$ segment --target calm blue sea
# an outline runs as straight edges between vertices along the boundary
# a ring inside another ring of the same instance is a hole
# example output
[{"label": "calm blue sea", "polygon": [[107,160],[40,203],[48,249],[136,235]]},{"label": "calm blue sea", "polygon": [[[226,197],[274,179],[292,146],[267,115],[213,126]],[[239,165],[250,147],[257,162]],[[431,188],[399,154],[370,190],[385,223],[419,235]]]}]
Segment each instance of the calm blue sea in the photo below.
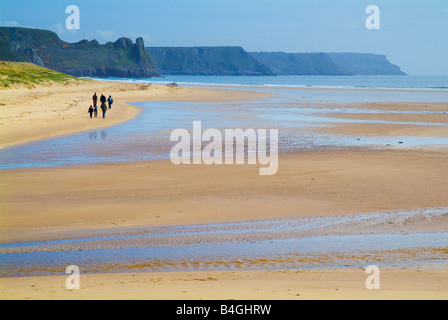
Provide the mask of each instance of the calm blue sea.
[{"label": "calm blue sea", "polygon": [[166,84],[175,82],[179,84],[188,85],[210,85],[251,86],[274,87],[294,87],[339,88],[358,88],[381,89],[416,89],[439,90],[448,90],[448,76],[165,76],[160,78],[136,79],[109,78],[101,80],[116,81],[123,81],[141,83],[155,83]]}]

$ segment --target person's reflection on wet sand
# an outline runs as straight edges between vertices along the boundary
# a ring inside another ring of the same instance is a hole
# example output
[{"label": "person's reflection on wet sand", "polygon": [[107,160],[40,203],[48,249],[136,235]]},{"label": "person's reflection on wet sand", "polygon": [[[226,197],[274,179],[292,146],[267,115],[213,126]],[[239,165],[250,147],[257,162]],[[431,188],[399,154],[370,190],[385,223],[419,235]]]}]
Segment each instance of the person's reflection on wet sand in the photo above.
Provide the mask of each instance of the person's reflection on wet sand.
[{"label": "person's reflection on wet sand", "polygon": [[96,140],[97,138],[97,133],[95,130],[94,132],[90,132],[89,135],[90,140]]}]

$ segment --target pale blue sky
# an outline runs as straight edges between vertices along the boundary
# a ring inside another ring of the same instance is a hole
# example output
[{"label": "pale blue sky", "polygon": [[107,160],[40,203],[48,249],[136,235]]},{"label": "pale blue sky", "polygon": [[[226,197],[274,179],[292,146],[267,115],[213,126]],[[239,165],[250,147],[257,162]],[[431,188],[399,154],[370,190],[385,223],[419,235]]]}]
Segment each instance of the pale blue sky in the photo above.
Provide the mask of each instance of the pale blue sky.
[{"label": "pale blue sky", "polygon": [[[385,54],[391,62],[400,66],[402,70],[412,75],[448,75],[448,0],[274,0],[76,0],[16,0],[10,1],[0,0],[0,25],[29,27],[54,30],[65,41],[74,42],[84,39],[96,39],[102,43],[124,36],[132,38],[143,37],[147,46],[204,46],[239,45],[250,51],[323,52],[359,52]],[[64,11],[68,5],[77,5],[80,10],[80,30],[67,30],[64,25],[68,15]],[[380,30],[368,30],[365,26],[367,5],[378,5],[380,12]]]}]

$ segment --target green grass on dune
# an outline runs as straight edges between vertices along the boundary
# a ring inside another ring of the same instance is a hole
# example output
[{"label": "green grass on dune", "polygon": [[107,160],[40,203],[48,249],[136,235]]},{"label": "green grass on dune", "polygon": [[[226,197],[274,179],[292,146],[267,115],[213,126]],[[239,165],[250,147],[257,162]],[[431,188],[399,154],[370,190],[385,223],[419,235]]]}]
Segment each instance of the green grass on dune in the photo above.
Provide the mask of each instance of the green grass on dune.
[{"label": "green grass on dune", "polygon": [[0,89],[6,89],[21,85],[30,86],[41,84],[47,84],[58,83],[65,84],[79,82],[84,80],[62,73],[45,68],[37,66],[31,63],[13,62],[0,61]]}]

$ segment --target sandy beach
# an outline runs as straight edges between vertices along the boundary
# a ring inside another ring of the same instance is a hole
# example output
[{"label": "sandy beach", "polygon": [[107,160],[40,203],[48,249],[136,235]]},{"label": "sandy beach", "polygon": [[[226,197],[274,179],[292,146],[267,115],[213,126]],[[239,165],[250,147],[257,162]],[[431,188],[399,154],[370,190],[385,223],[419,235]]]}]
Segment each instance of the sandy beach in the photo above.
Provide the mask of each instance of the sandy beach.
[{"label": "sandy beach", "polygon": [[[448,207],[446,169],[448,165],[447,152],[391,151],[347,151],[289,155],[280,156],[278,173],[274,176],[264,177],[259,176],[257,166],[244,165],[210,166],[175,166],[168,160],[69,167],[16,169],[0,171],[2,224],[0,228],[3,242],[41,240],[46,231],[153,225],[175,225],[314,216],[319,216]],[[448,221],[442,225],[434,225],[433,228],[448,229]],[[278,205],[281,198],[281,211]]]},{"label": "sandy beach", "polygon": [[[192,88],[169,87],[164,85],[136,84],[87,80],[83,83],[66,84],[54,84],[50,86],[41,85],[30,88],[24,86],[0,91],[1,103],[0,136],[0,149],[18,144],[108,127],[133,119],[139,114],[139,108],[132,106],[132,101],[234,101],[266,96],[267,95],[245,91],[229,90],[207,90]],[[106,119],[99,118],[89,121],[88,109],[92,103],[92,96],[96,92],[99,98],[102,93],[107,97],[111,95],[114,101],[112,109],[108,111]]]},{"label": "sandy beach", "polygon": [[[157,160],[42,168],[0,170],[0,206],[1,216],[0,235],[2,243],[60,240],[64,233],[83,231],[85,235],[94,236],[98,231],[147,226],[172,226],[277,219],[338,216],[407,210],[448,208],[448,156],[447,149],[371,149],[350,148],[342,150],[324,150],[305,152],[293,152],[280,155],[278,174],[260,177],[257,165],[195,166],[175,166],[168,160]],[[365,286],[366,273],[363,268],[300,270],[214,271],[82,274],[80,291],[65,289],[65,276],[17,277],[0,278],[0,299],[304,299],[448,299],[448,271],[445,264],[382,268],[382,290],[367,290]],[[199,89],[195,88],[99,82],[93,81],[84,85],[22,88],[1,91],[1,148],[28,142],[111,126],[133,119],[139,115],[141,109],[130,106],[133,101],[201,101],[218,102],[260,99],[269,95],[251,91]],[[447,137],[447,128],[382,124],[350,124],[322,128],[326,133],[401,136]],[[376,232],[448,232],[448,217],[446,212],[435,221],[422,218],[402,224],[382,225]],[[106,119],[88,119],[87,110],[93,92],[112,96],[115,102]],[[436,112],[425,116],[425,121],[448,123],[448,104],[402,103],[411,110]],[[362,104],[366,111],[372,108],[390,111],[399,106],[389,103]],[[389,116],[364,112],[350,117],[376,120]],[[404,122],[415,121],[418,114],[393,114],[395,120]],[[447,260],[446,252],[440,252],[441,257]]]},{"label": "sandy beach", "polygon": [[385,300],[444,300],[448,298],[447,288],[448,284],[447,267],[437,269],[412,267],[402,268],[386,268],[381,271],[381,290],[368,290],[365,286],[367,275],[364,269],[294,270],[264,271],[192,272],[138,273],[86,275],[81,275],[79,290],[68,290],[65,286],[66,276],[15,278],[0,278],[0,296],[9,299],[34,300],[84,300],[88,299],[101,300],[176,300],[180,302],[188,300]]}]

